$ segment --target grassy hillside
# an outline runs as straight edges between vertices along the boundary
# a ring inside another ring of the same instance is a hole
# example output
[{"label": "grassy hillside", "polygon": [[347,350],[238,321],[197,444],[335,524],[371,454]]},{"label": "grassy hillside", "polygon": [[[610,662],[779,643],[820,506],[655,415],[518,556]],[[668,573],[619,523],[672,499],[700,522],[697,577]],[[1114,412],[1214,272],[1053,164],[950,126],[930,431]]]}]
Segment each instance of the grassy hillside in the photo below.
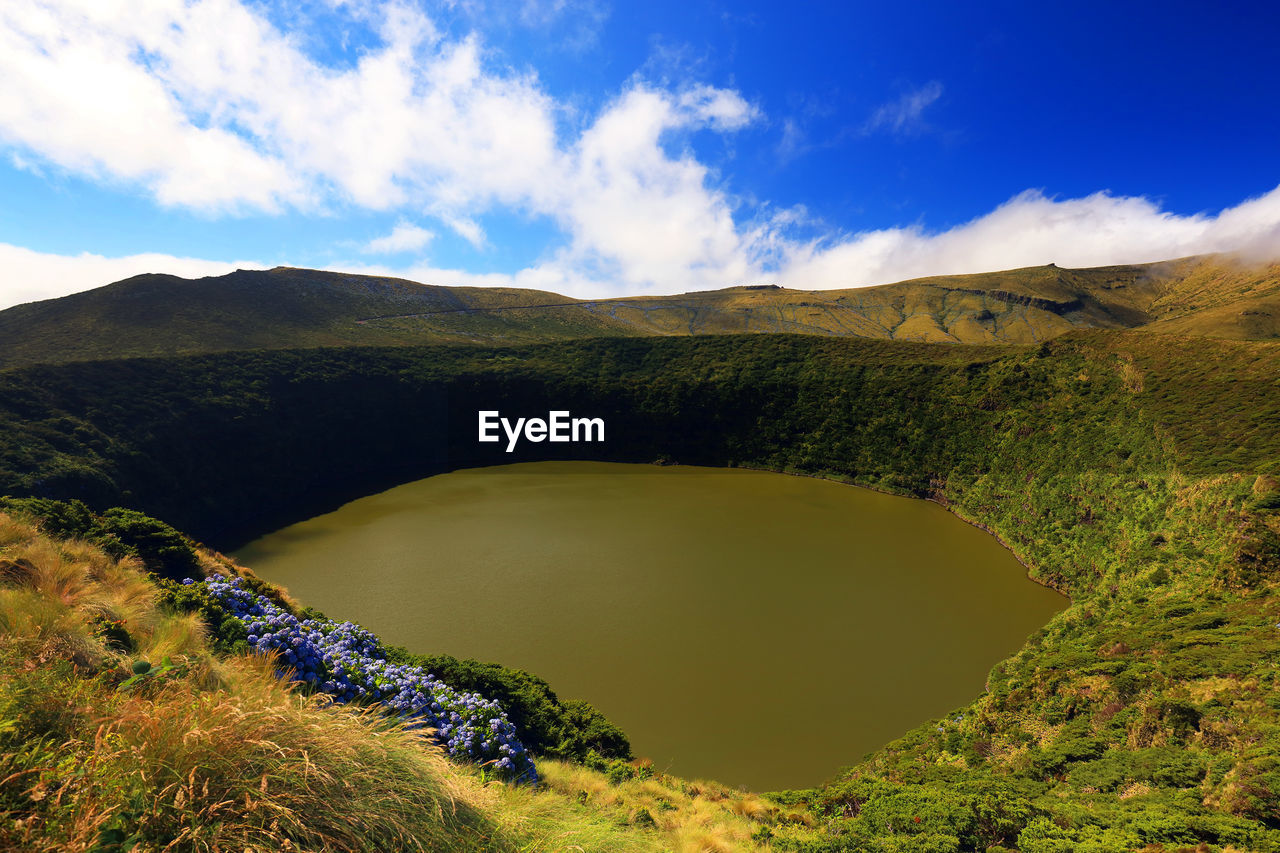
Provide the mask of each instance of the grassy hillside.
[{"label": "grassy hillside", "polygon": [[1280,348],[1278,344],[1156,336],[1130,331],[1076,331],[1034,347],[978,347],[780,335],[594,340],[511,348],[399,348],[232,354],[32,367],[0,374],[0,491],[134,505],[221,545],[387,483],[457,466],[550,457],[551,445],[527,444],[511,456],[474,443],[474,412],[490,406],[527,414],[561,406],[607,418],[611,438],[597,458],[749,466],[818,474],[936,499],[999,535],[1029,565],[1032,576],[1071,594],[1074,603],[992,673],[987,692],[946,718],[920,727],[820,787],[778,799],[815,815],[816,823],[761,823],[753,831],[775,849],[959,851],[1014,848],[1030,853],[1159,849],[1280,850],[1280,598]]},{"label": "grassy hillside", "polygon": [[[340,851],[402,850],[473,851],[569,850],[630,851],[753,849],[762,828],[807,816],[743,792],[656,775],[644,764],[611,763],[602,770],[540,758],[538,789],[487,781],[484,768],[450,761],[423,730],[411,730],[378,712],[376,705],[334,705],[282,683],[264,657],[217,650],[216,635],[200,615],[172,609],[137,557],[119,558],[86,541],[50,536],[31,524],[0,512],[0,847],[8,851],[109,852],[133,850]],[[225,558],[204,550],[197,553],[198,570],[251,577]]]},{"label": "grassy hillside", "polygon": [[[242,270],[224,276],[189,280],[167,275],[141,275],[94,290],[0,311],[0,364],[254,349],[499,340],[515,342],[626,333],[624,326],[582,313],[556,310],[540,313],[530,306],[569,303],[568,299],[551,293],[498,288],[435,287],[402,280],[280,267],[266,272]],[[424,318],[406,329],[396,320],[379,321],[379,317]],[[431,322],[430,317],[448,318],[442,323]]]},{"label": "grassy hillside", "polygon": [[1218,255],[1164,263],[1072,270],[1049,266],[974,275],[933,277],[877,287],[823,291],[744,286],[682,295],[580,301],[541,291],[424,285],[402,280],[279,267],[269,271],[240,271],[221,277],[187,280],[165,275],[143,275],[83,293],[0,311],[0,366],[103,358],[303,347],[438,344],[517,344],[606,336],[654,336],[739,333],[794,333],[932,342],[1034,344],[1075,329],[1147,327],[1154,331],[1243,339],[1269,339],[1279,335],[1280,265],[1246,265]]}]

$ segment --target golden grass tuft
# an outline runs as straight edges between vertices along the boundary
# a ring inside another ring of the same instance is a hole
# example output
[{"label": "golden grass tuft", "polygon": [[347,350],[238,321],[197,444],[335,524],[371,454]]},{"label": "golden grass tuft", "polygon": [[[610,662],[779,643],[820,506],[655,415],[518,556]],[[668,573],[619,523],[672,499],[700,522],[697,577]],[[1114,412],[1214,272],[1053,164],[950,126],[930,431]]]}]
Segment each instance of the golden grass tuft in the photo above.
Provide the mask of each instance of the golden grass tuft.
[{"label": "golden grass tuft", "polygon": [[740,839],[736,838],[719,828],[687,827],[676,833],[677,850],[681,853],[732,853],[743,849]]},{"label": "golden grass tuft", "polygon": [[133,656],[157,663],[167,657],[185,657],[188,671],[208,687],[220,682],[219,668],[208,652],[205,627],[197,615],[167,613],[156,607],[157,592],[138,559],[114,559],[93,544],[77,540],[53,540],[32,526],[0,514],[0,566],[0,629],[24,645],[30,655],[47,658],[61,656],[83,667],[98,669],[115,665],[126,673],[128,660],[122,653],[109,650],[96,626],[106,622],[119,622],[136,646]]},{"label": "golden grass tuft", "polygon": [[419,734],[392,726],[374,712],[326,711],[287,689],[261,660],[241,659],[234,691],[202,692],[186,681],[174,682],[155,697],[132,700],[97,731],[101,757],[144,803],[135,819],[148,837],[173,838],[180,846],[277,849],[286,840],[298,849],[482,849],[494,833],[477,809],[460,800],[461,788],[451,783],[444,757]]},{"label": "golden grass tuft", "polygon": [[729,810],[735,814],[753,821],[762,822],[769,820],[779,812],[778,808],[757,796],[751,795],[745,795],[737,799],[731,800],[728,805]]},{"label": "golden grass tuft", "polygon": [[136,638],[138,643],[137,656],[147,660],[156,661],[169,657],[182,655],[197,654],[206,650],[206,629],[198,614],[164,614],[162,618],[152,621],[147,632],[140,638]]},{"label": "golden grass tuft", "polygon": [[17,519],[0,511],[0,549],[4,549],[37,539],[41,534],[35,525]]},{"label": "golden grass tuft", "polygon": [[616,806],[622,802],[623,798],[618,788],[610,783],[602,774],[582,766],[559,762],[539,762],[539,772],[544,784],[559,793],[583,803],[588,803],[594,806]]},{"label": "golden grass tuft", "polygon": [[34,661],[67,660],[78,666],[87,668],[96,667],[108,658],[106,651],[81,616],[59,602],[31,589],[0,588],[0,635],[19,647],[24,655]]},{"label": "golden grass tuft", "polygon": [[1131,784],[1123,791],[1119,795],[1119,799],[1124,800],[1149,794],[1153,790],[1150,786],[1144,783],[1136,782]]},{"label": "golden grass tuft", "polygon": [[83,564],[65,555],[59,544],[47,539],[38,539],[13,548],[10,558],[15,562],[22,562],[30,566],[31,570],[24,583],[47,597],[54,599],[69,607],[81,606],[90,603],[88,597],[95,586],[87,575]]},{"label": "golden grass tuft", "polygon": [[643,827],[651,821],[661,849],[681,851],[746,851],[764,849],[753,839],[763,826],[776,825],[782,818],[781,809],[761,797],[705,780],[691,782],[660,774],[613,784],[600,772],[579,766],[544,760],[538,764],[545,785],[551,792],[563,797],[575,798],[586,807],[601,809],[613,815],[615,820]]}]

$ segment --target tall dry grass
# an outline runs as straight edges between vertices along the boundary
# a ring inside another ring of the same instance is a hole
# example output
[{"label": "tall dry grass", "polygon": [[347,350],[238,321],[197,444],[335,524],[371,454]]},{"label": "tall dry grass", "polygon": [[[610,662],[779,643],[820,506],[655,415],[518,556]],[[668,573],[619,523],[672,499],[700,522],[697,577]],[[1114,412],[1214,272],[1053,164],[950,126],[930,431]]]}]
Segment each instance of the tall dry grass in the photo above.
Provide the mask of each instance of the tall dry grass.
[{"label": "tall dry grass", "polygon": [[640,827],[651,827],[666,849],[686,853],[719,853],[723,851],[768,850],[766,829],[780,821],[781,810],[763,797],[708,781],[689,782],[661,774],[614,783],[596,770],[563,762],[541,761],[538,766],[546,786],[563,797],[612,815],[618,822]]},{"label": "tall dry grass", "polygon": [[[652,779],[613,785],[601,773],[545,761],[549,782],[537,790],[488,781],[479,768],[453,765],[422,731],[409,731],[375,710],[326,705],[277,680],[272,662],[256,655],[219,659],[210,650],[204,626],[192,615],[167,612],[157,606],[156,591],[135,560],[115,560],[84,542],[52,540],[29,525],[0,514],[0,849],[36,853],[97,853],[171,851],[605,851],[609,853],[757,849],[749,838],[761,809],[725,798],[701,798]],[[161,660],[167,656],[175,666],[140,682],[126,684],[134,659]],[[127,633],[130,649],[108,641],[108,624]]]},{"label": "tall dry grass", "polygon": [[[157,591],[135,558],[114,559],[92,544],[75,540],[57,540],[44,536],[36,527],[0,513],[0,632],[34,659],[66,659],[85,670],[94,672],[112,668],[127,675],[130,659],[160,660],[167,656],[186,656],[192,665],[213,677],[219,668],[209,652],[203,624],[194,615],[170,613],[156,607]],[[126,650],[113,647],[106,641],[102,626],[114,622],[126,633],[133,648]]]}]

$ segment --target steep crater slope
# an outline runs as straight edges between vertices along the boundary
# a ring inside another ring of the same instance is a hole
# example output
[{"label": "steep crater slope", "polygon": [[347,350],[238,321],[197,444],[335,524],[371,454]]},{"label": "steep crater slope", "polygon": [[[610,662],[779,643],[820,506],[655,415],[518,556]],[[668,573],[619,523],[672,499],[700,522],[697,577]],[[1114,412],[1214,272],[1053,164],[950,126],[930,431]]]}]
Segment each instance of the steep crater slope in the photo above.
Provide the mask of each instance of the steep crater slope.
[{"label": "steep crater slope", "polygon": [[[969,347],[780,335],[580,341],[519,348],[394,348],[234,354],[32,367],[0,374],[0,492],[84,498],[97,505],[129,503],[221,546],[381,486],[453,467],[566,456],[750,466],[825,475],[938,500],[996,533],[1028,564],[1033,577],[1072,594],[1073,605],[992,673],[988,692],[944,720],[916,729],[821,789],[790,794],[824,816],[820,831],[778,828],[774,842],[785,849],[1054,850],[1135,850],[1154,844],[1280,851],[1280,703],[1276,702],[1280,639],[1276,584],[1280,569],[1280,345],[1092,331],[1068,334],[1034,348]],[[482,407],[531,416],[555,407],[606,418],[610,439],[603,447],[522,444],[514,455],[475,441],[475,412]]]}]

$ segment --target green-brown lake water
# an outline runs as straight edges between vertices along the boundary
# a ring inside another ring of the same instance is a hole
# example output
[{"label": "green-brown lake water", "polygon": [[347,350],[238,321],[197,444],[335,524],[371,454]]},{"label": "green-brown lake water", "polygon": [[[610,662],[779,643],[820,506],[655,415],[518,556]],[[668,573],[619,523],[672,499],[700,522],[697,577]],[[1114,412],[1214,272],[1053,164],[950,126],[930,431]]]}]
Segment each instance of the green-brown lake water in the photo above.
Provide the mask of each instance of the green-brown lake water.
[{"label": "green-brown lake water", "polygon": [[263,537],[234,556],[332,618],[352,620],[413,651],[494,661],[544,676],[561,697],[587,699],[627,732],[637,755],[651,757],[660,770],[767,790],[814,785],[916,725],[945,714],[981,693],[988,670],[1067,603],[1063,597],[1028,580],[1024,568],[994,538],[930,503],[816,479],[742,470],[571,462],[546,462],[457,471],[396,487]]}]

